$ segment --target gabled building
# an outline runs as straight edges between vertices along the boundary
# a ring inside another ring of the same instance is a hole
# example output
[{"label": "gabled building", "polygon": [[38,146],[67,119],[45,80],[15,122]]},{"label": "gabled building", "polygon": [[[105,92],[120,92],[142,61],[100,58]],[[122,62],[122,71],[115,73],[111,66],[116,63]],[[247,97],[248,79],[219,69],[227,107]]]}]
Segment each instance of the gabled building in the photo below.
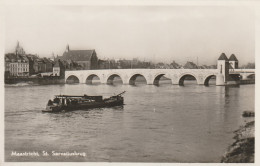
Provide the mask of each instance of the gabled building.
[{"label": "gabled building", "polygon": [[39,65],[38,64],[38,60],[39,58],[35,55],[29,54],[27,55],[26,55],[29,61],[29,75],[37,74],[38,72]]},{"label": "gabled building", "polygon": [[37,59],[38,67],[38,73],[44,73],[46,70],[46,66],[43,60],[44,59],[39,59],[41,58]]},{"label": "gabled building", "polygon": [[47,58],[43,58],[43,60],[45,67],[45,71],[43,72],[52,72],[53,70],[54,62]]},{"label": "gabled building", "polygon": [[17,42],[17,44],[15,48],[15,53],[7,54],[6,55],[8,58],[10,62],[8,65],[9,65],[10,76],[16,76],[14,77],[25,76],[29,76],[29,61],[27,57],[25,56],[25,52],[23,48],[19,45],[19,42]]},{"label": "gabled building", "polygon": [[29,62],[28,58],[24,55],[17,55],[13,53],[8,53],[10,54],[5,54],[5,60],[6,60],[5,64],[5,68],[7,72],[8,72],[10,76],[29,76]]},{"label": "gabled building", "polygon": [[86,70],[98,69],[98,60],[97,55],[95,51],[96,50],[71,50],[70,51],[69,46],[67,46],[66,50],[63,54],[63,55],[56,58],[56,60],[59,59],[64,61],[69,60],[73,60],[71,61],[75,62],[81,66],[82,66],[83,69]]},{"label": "gabled building", "polygon": [[16,48],[15,49],[15,53],[11,53],[5,54],[5,75],[12,76],[16,76],[14,77],[21,76],[29,76],[29,61],[27,57],[25,56],[25,52],[22,47],[21,48],[18,41]]},{"label": "gabled building", "polygon": [[65,67],[61,61],[62,60],[57,60],[54,65],[53,68],[53,76],[57,76],[64,77],[65,75]]}]

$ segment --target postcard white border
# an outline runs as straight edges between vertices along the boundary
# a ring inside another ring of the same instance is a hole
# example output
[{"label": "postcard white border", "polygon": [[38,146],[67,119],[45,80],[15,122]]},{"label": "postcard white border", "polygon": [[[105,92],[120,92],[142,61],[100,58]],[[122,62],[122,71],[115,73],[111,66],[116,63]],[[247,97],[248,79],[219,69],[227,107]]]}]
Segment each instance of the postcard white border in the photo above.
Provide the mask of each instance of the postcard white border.
[{"label": "postcard white border", "polygon": [[[0,107],[1,107],[0,116],[1,125],[0,130],[0,165],[9,166],[27,166],[34,165],[39,166],[44,165],[61,165],[65,166],[78,165],[134,165],[179,165],[183,166],[198,165],[238,165],[236,164],[210,163],[144,163],[110,163],[88,162],[4,162],[4,79],[4,62],[5,30],[5,24],[4,26],[5,18],[5,7],[11,5],[38,5],[40,6],[49,5],[100,5],[105,6],[130,5],[144,6],[148,5],[155,6],[167,5],[174,6],[247,6],[255,10],[256,17],[255,18],[255,51],[256,73],[258,73],[258,67],[260,60],[260,7],[260,1],[240,0],[233,0],[228,1],[222,0],[217,1],[205,0],[200,1],[196,0],[191,1],[187,0],[180,1],[170,0],[119,0],[65,0],[22,0],[0,0],[0,53],[1,57],[0,64],[0,71],[1,75],[0,80],[1,86],[0,90],[1,94]],[[260,93],[259,84],[260,82],[258,74],[256,74],[255,99],[255,109],[256,115],[255,119],[256,129],[255,162],[254,164],[241,164],[244,165],[260,165],[259,150],[259,138],[260,134],[259,129],[258,114],[259,106],[260,96],[259,98]]]}]

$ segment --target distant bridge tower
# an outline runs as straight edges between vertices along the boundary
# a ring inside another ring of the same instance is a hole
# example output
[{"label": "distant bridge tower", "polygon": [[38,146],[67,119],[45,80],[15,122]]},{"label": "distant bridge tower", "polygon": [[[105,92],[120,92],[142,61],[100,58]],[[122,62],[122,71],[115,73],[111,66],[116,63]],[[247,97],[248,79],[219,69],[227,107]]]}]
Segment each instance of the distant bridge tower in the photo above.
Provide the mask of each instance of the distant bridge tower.
[{"label": "distant bridge tower", "polygon": [[238,60],[234,54],[232,54],[229,59],[229,62],[233,70],[234,69],[238,69]]},{"label": "distant bridge tower", "polygon": [[216,79],[216,85],[226,85],[227,81],[228,81],[229,73],[229,61],[227,57],[223,52],[218,59],[217,63],[217,67],[218,73]]}]

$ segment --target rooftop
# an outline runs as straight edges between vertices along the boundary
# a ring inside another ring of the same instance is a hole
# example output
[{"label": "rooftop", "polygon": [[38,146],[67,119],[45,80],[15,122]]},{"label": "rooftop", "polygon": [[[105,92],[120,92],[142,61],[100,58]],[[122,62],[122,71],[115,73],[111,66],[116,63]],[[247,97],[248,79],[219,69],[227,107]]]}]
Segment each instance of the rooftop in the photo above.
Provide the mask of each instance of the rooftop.
[{"label": "rooftop", "polygon": [[71,59],[69,60],[76,61],[90,61],[92,56],[93,55],[95,54],[95,50],[69,50],[65,52],[64,52],[63,56],[59,57],[59,59],[66,60]]},{"label": "rooftop", "polygon": [[226,53],[222,53],[218,59],[219,60],[223,60],[228,61],[228,59],[226,55],[224,54]]},{"label": "rooftop", "polygon": [[238,61],[238,60],[234,54],[232,54],[229,59],[229,61]]}]

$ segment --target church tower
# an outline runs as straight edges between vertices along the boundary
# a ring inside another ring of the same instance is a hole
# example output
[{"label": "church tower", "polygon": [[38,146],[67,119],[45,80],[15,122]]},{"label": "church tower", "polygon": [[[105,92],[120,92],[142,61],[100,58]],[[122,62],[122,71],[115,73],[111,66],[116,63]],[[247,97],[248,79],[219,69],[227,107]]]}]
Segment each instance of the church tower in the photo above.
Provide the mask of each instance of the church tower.
[{"label": "church tower", "polygon": [[15,50],[15,54],[18,55],[24,55],[25,53],[25,52],[21,46],[20,45],[18,40],[17,43]]}]

